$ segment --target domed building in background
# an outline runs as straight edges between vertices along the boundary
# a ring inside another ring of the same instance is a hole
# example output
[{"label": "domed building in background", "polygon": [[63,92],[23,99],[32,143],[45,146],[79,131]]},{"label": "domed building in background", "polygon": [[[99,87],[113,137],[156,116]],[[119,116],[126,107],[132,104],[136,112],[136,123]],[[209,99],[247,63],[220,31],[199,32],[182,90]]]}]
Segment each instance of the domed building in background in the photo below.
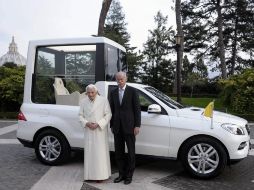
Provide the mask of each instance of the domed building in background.
[{"label": "domed building in background", "polygon": [[9,46],[9,50],[6,54],[1,57],[0,58],[0,66],[1,66],[6,63],[14,63],[19,66],[27,64],[26,63],[26,58],[20,54],[19,54],[18,50],[17,45],[14,40],[14,37],[12,37],[12,41]]}]

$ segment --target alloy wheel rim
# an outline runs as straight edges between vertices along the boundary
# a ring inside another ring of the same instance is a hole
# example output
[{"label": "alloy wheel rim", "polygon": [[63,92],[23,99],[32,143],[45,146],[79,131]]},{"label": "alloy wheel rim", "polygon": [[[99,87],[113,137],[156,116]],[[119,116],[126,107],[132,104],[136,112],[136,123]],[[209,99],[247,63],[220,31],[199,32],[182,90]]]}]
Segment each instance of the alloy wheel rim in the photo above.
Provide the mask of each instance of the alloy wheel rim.
[{"label": "alloy wheel rim", "polygon": [[59,156],[61,152],[61,146],[59,141],[56,137],[52,136],[45,136],[40,142],[39,146],[39,150],[41,157],[47,161],[52,161],[56,160]]},{"label": "alloy wheel rim", "polygon": [[188,162],[190,167],[196,172],[202,174],[207,174],[213,172],[218,167],[219,163],[219,156],[217,150],[212,146],[208,144],[204,143],[200,143],[195,145],[189,150],[188,155]]}]

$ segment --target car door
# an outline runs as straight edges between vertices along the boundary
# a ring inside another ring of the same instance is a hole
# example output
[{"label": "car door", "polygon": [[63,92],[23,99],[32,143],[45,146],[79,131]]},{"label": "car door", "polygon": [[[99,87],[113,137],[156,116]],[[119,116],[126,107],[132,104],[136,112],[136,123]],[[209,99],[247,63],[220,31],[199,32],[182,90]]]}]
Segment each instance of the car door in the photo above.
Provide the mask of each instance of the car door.
[{"label": "car door", "polygon": [[159,104],[144,92],[140,90],[137,90],[139,95],[140,102],[141,108],[141,124],[140,133],[137,135],[136,140],[136,153],[141,154],[149,155],[164,156],[168,156],[169,146],[169,140],[170,128],[169,117],[167,113],[163,107],[161,106],[162,111],[160,112],[162,113],[148,113],[148,106],[152,104]]}]

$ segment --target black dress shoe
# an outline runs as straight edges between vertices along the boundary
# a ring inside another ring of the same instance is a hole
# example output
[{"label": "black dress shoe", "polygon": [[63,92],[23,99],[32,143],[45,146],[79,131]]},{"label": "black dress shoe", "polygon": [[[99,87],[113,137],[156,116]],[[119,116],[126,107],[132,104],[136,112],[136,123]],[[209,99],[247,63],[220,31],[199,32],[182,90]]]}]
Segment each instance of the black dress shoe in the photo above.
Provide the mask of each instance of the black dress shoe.
[{"label": "black dress shoe", "polygon": [[132,182],[132,178],[127,178],[124,180],[124,184],[127,185],[131,183]]},{"label": "black dress shoe", "polygon": [[114,183],[118,183],[124,180],[124,177],[122,176],[120,176],[114,179]]}]

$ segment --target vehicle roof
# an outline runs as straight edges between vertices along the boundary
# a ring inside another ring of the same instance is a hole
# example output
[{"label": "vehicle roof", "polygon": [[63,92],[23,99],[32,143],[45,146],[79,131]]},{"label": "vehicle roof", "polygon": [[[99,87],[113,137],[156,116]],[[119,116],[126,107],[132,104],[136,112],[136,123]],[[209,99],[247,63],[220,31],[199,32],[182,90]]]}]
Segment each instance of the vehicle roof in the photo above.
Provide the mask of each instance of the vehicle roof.
[{"label": "vehicle roof", "polygon": [[111,45],[117,48],[122,50],[122,51],[126,52],[126,50],[124,47],[117,43],[107,38],[103,37],[83,37],[81,38],[71,38],[53,39],[35,40],[30,41],[29,44],[35,46],[40,46],[55,45],[59,45],[76,44],[88,44],[103,43]]}]

